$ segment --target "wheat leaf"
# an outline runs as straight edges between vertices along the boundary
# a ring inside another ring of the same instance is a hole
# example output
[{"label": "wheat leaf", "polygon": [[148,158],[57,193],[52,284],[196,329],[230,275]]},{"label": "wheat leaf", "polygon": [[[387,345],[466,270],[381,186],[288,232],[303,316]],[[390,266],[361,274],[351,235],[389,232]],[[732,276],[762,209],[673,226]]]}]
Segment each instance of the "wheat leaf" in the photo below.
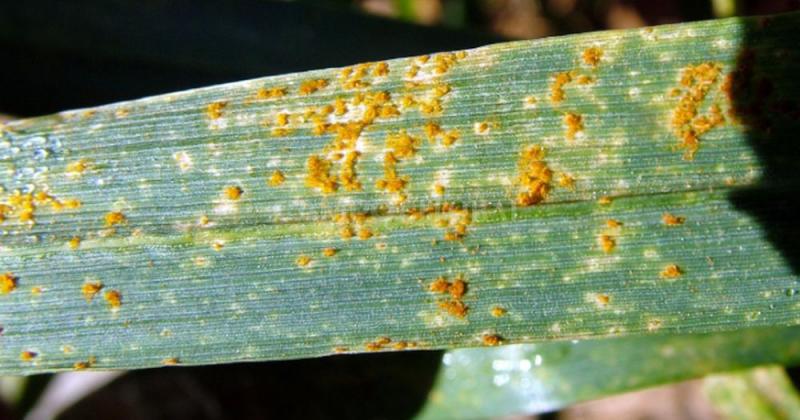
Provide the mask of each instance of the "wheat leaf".
[{"label": "wheat leaf", "polygon": [[600,336],[711,332],[797,323],[795,247],[791,221],[792,163],[797,154],[789,139],[797,121],[798,59],[794,41],[798,14],[767,18],[733,19],[493,45],[483,48],[246,81],[8,123],[3,127],[0,148],[3,175],[0,276],[0,372],[21,374],[70,369],[107,369],[309,357],[345,352],[466,347]]}]

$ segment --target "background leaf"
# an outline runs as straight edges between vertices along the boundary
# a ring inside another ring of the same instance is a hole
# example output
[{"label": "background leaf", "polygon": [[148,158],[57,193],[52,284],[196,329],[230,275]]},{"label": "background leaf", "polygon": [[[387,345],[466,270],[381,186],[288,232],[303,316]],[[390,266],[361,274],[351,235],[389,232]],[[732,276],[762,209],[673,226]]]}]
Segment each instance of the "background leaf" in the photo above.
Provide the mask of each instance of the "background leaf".
[{"label": "background leaf", "polygon": [[[798,336],[800,328],[782,328],[752,329],[726,333],[667,336],[632,337],[506,346],[493,349],[460,349],[448,351],[444,356],[443,364],[426,406],[418,418],[489,418],[521,413],[538,413],[555,410],[577,402],[591,400],[624,392],[703,376],[715,372],[737,370],[756,365],[773,363],[790,365],[798,363]],[[739,373],[719,377],[739,377]]]}]

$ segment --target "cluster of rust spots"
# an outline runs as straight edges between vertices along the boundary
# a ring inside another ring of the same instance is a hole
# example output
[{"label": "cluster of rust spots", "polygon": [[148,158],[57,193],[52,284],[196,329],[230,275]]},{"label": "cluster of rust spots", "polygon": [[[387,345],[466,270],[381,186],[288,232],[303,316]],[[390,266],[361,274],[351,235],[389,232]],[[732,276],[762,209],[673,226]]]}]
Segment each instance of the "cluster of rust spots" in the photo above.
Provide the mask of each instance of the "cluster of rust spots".
[{"label": "cluster of rust spots", "polygon": [[445,219],[445,226],[444,241],[459,241],[466,237],[468,227],[472,222],[472,214],[470,210],[463,208],[458,204],[443,203],[440,207],[441,214],[442,213],[453,215]]},{"label": "cluster of rust spots", "polygon": [[73,369],[76,370],[83,370],[91,368],[96,364],[96,357],[94,356],[90,356],[84,361],[78,361],[73,364]]},{"label": "cluster of rust spots", "polygon": [[25,223],[32,226],[36,223],[36,213],[46,206],[49,206],[52,211],[58,212],[80,208],[81,204],[79,200],[72,198],[60,200],[44,191],[40,191],[33,193],[23,193],[18,190],[2,198],[6,202],[0,202],[0,225],[7,220],[15,219],[21,223]]},{"label": "cluster of rust spots", "polygon": [[525,207],[537,204],[545,200],[550,192],[553,173],[544,160],[545,152],[541,146],[537,145],[533,145],[524,149],[521,153],[518,165],[519,169],[518,183],[521,185],[521,191],[517,193],[516,202],[518,206]]},{"label": "cluster of rust spots", "polygon": [[24,362],[31,362],[38,357],[38,353],[33,351],[27,350],[25,350],[20,353],[20,360]]},{"label": "cluster of rust spots", "polygon": [[240,199],[244,191],[241,187],[237,186],[227,186],[223,192],[225,197],[229,200],[236,201]]},{"label": "cluster of rust spots", "polygon": [[562,102],[566,97],[564,87],[573,80],[573,72],[568,71],[566,72],[561,72],[557,73],[553,76],[553,80],[550,87],[550,99],[553,104],[558,104]]},{"label": "cluster of rust spots", "polygon": [[261,87],[256,93],[256,99],[261,99],[261,100],[281,98],[287,94],[287,87],[273,87],[269,88]]},{"label": "cluster of rust spots", "polygon": [[10,272],[5,272],[7,273],[0,274],[0,294],[7,294],[15,290],[18,284],[19,280],[17,276]]},{"label": "cluster of rust spots", "polygon": [[501,345],[503,341],[502,337],[496,334],[483,334],[481,338],[482,343],[486,346],[496,346]]},{"label": "cluster of rust spots", "polygon": [[461,135],[459,131],[455,129],[446,131],[437,123],[429,120],[423,127],[423,130],[427,139],[433,144],[440,142],[441,145],[445,147],[450,147],[458,141]]},{"label": "cluster of rust spots", "polygon": [[301,268],[306,267],[310,265],[313,259],[309,256],[304,254],[300,254],[295,260],[296,265]]},{"label": "cluster of rust spots", "polygon": [[105,292],[103,296],[104,299],[112,310],[117,310],[121,307],[122,303],[122,294],[117,290],[112,289]]},{"label": "cluster of rust spots", "polygon": [[364,212],[350,213],[346,212],[334,215],[333,220],[339,227],[339,235],[341,239],[348,240],[354,237],[357,237],[362,240],[367,240],[374,236],[373,232],[366,224],[370,216],[369,214]]},{"label": "cluster of rust spots", "polygon": [[406,212],[410,219],[416,221],[428,216],[432,216],[436,217],[434,226],[445,229],[443,240],[447,241],[459,241],[465,238],[468,233],[468,228],[472,223],[472,211],[464,207],[459,203],[444,202],[438,205],[430,205],[423,209],[415,208],[409,208]]},{"label": "cluster of rust spots", "polygon": [[[348,101],[342,98],[336,98],[332,104],[307,110],[305,117],[312,122],[312,134],[319,136],[329,134],[335,135],[320,155],[310,155],[307,161],[307,169],[306,186],[316,189],[325,194],[335,193],[340,187],[348,191],[362,191],[362,185],[357,176],[356,165],[362,153],[357,150],[357,143],[364,129],[371,125],[378,119],[392,118],[400,115],[397,105],[392,102],[391,94],[385,90],[376,92],[358,92]],[[340,165],[339,175],[330,173],[334,164]],[[340,122],[330,122],[337,117]]]},{"label": "cluster of rust spots", "polygon": [[556,73],[553,75],[550,87],[550,100],[552,104],[557,105],[561,104],[566,98],[566,93],[565,88],[571,83],[576,83],[580,85],[586,85],[594,83],[595,79],[591,75],[583,74],[578,70],[571,70]]},{"label": "cluster of rust spots", "polygon": [[282,185],[285,181],[286,178],[284,174],[279,170],[274,170],[268,179],[267,183],[271,186],[276,187]]},{"label": "cluster of rust spots", "polygon": [[462,299],[468,290],[468,284],[460,274],[451,282],[444,276],[440,276],[428,285],[428,291],[432,293],[443,294],[448,294],[450,298],[440,299],[437,305],[443,310],[452,316],[459,318],[466,317],[469,307],[464,303]]},{"label": "cluster of rust spots", "polygon": [[660,277],[667,279],[673,279],[679,277],[683,274],[683,270],[679,266],[675,264],[668,264],[660,273]]},{"label": "cluster of rust spots", "polygon": [[680,96],[678,103],[672,114],[671,125],[673,132],[680,141],[679,147],[685,149],[684,159],[689,160],[693,159],[699,147],[700,136],[725,122],[720,106],[716,104],[711,105],[706,114],[700,114],[700,109],[707,96],[719,79],[722,69],[720,64],[709,62],[683,68],[679,82],[681,87],[672,91],[672,95]]},{"label": "cluster of rust spots", "polygon": [[104,286],[101,282],[93,281],[85,281],[81,288],[81,292],[87,302],[90,302],[94,297]]},{"label": "cluster of rust spots", "polygon": [[[371,352],[385,350],[389,348],[396,350],[404,350],[410,348],[415,348],[418,344],[415,342],[403,341],[399,341],[393,342],[391,338],[384,336],[382,336],[373,341],[367,342],[364,346],[366,350]],[[347,351],[346,348],[340,352]]]},{"label": "cluster of rust spots", "polygon": [[600,247],[605,253],[611,253],[615,248],[617,244],[617,237],[619,233],[619,229],[623,226],[623,223],[614,219],[609,219],[605,222],[606,227],[605,231],[598,236],[597,240]]},{"label": "cluster of rust spots", "polygon": [[375,185],[378,190],[389,192],[394,194],[395,200],[395,204],[401,204],[406,200],[407,196],[404,190],[409,180],[409,176],[399,176],[397,172],[397,166],[400,161],[409,159],[415,155],[420,145],[420,140],[404,131],[388,134],[386,140],[386,148],[389,150],[384,154],[383,167],[384,177],[378,180]]},{"label": "cluster of rust spots", "polygon": [[346,67],[340,70],[339,79],[339,83],[343,90],[347,90],[360,89],[369,87],[372,83],[367,79],[370,75],[374,78],[387,76],[389,73],[389,68],[388,63],[384,62],[378,63],[364,63],[353,66]]},{"label": "cluster of rust spots", "polygon": [[308,80],[301,83],[298,90],[301,95],[309,95],[318,91],[328,86],[330,82],[326,79],[315,79],[311,80]]},{"label": "cluster of rust spots", "polygon": [[206,114],[209,119],[214,120],[218,119],[222,116],[224,108],[227,108],[228,103],[224,101],[218,101],[207,105],[206,110]]},{"label": "cluster of rust spots", "polygon": [[679,226],[685,223],[685,217],[679,216],[674,215],[670,213],[664,213],[662,216],[662,221],[664,225],[669,226]]}]

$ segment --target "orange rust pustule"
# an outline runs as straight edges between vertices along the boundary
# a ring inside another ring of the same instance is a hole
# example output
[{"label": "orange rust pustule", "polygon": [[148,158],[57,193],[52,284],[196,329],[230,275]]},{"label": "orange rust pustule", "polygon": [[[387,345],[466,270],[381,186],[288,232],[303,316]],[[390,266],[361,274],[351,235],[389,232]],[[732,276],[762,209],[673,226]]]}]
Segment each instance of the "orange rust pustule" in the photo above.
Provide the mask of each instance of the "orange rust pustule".
[{"label": "orange rust pustule", "polygon": [[436,278],[433,282],[429,284],[428,291],[436,293],[446,293],[449,289],[451,284],[447,280],[445,277],[441,276]]},{"label": "orange rust pustule", "polygon": [[608,305],[610,302],[611,298],[609,295],[601,293],[596,295],[595,298],[596,303],[602,306]]},{"label": "orange rust pustule", "polygon": [[461,299],[467,291],[467,284],[462,278],[457,278],[450,286],[448,291],[453,299]]},{"label": "orange rust pustule", "polygon": [[120,308],[122,304],[122,295],[119,291],[115,290],[109,290],[104,293],[103,297],[106,301],[111,309],[115,310]]},{"label": "orange rust pustule", "polygon": [[209,119],[214,120],[218,119],[222,116],[224,108],[226,108],[228,104],[224,101],[218,101],[207,105],[206,110],[206,114]]},{"label": "orange rust pustule", "polygon": [[238,186],[229,186],[224,189],[224,194],[227,199],[235,201],[240,199],[243,193],[244,192],[242,188]]},{"label": "orange rust pustule", "polygon": [[84,370],[90,368],[94,366],[96,362],[96,358],[94,356],[90,356],[87,360],[75,362],[73,365],[73,369],[76,370]]},{"label": "orange rust pustule", "polygon": [[14,275],[14,274],[10,272],[5,272],[7,273],[0,274],[0,294],[6,294],[10,293],[16,289],[18,285],[18,277]]},{"label": "orange rust pustule", "polygon": [[679,147],[685,149],[684,159],[692,161],[699,147],[700,137],[711,129],[724,123],[725,119],[718,105],[714,104],[710,107],[707,115],[699,115],[700,107],[719,78],[722,69],[720,64],[709,62],[687,67],[682,70],[680,81],[682,91],[678,104],[672,114],[671,126],[674,133],[680,142]]},{"label": "orange rust pustule", "polygon": [[463,301],[454,299],[442,301],[439,302],[439,307],[451,315],[458,318],[463,318],[467,315],[469,308]]},{"label": "orange rust pustule", "polygon": [[506,315],[507,311],[505,308],[498,306],[493,306],[490,312],[493,317],[498,318]]},{"label": "orange rust pustule", "polygon": [[83,284],[81,288],[81,292],[87,302],[91,301],[98,292],[103,288],[103,284],[100,282],[88,281]]},{"label": "orange rust pustule", "polygon": [[675,264],[668,264],[660,273],[660,277],[664,278],[671,279],[679,277],[683,274],[683,270],[679,266]]},{"label": "orange rust pustule", "polygon": [[284,183],[284,182],[286,178],[284,174],[279,170],[275,170],[270,176],[268,180],[269,185],[274,187],[279,186]]},{"label": "orange rust pustule", "polygon": [[564,123],[566,127],[565,138],[570,141],[575,140],[576,134],[584,130],[583,118],[581,115],[574,113],[566,113],[563,118]]},{"label": "orange rust pustule", "polygon": [[312,261],[311,257],[310,257],[306,255],[301,255],[296,258],[295,262],[298,267],[307,267]]},{"label": "orange rust pustule", "polygon": [[551,187],[550,183],[552,179],[552,172],[543,160],[545,153],[543,147],[536,145],[525,148],[521,153],[519,163],[519,171],[518,182],[521,187],[521,191],[517,195],[516,204],[521,207],[525,207],[537,204],[547,198]]},{"label": "orange rust pustule", "polygon": [[669,226],[679,226],[685,223],[685,217],[679,216],[674,215],[669,213],[664,213],[662,216],[662,221],[664,225]]},{"label": "orange rust pustule", "polygon": [[121,212],[117,211],[107,212],[104,218],[105,224],[108,226],[113,226],[125,223],[127,220],[126,216]]},{"label": "orange rust pustule", "polygon": [[166,358],[161,361],[161,364],[165,366],[172,366],[179,365],[180,363],[180,359],[176,357],[168,357],[170,358]]},{"label": "orange rust pustule", "polygon": [[20,360],[26,362],[31,362],[36,358],[38,357],[38,353],[33,351],[27,350],[20,352]]},{"label": "orange rust pustule", "polygon": [[602,250],[606,253],[611,253],[615,249],[616,245],[616,239],[610,235],[603,234],[598,236],[598,242]]},{"label": "orange rust pustule", "polygon": [[482,337],[482,341],[485,346],[497,346],[501,344],[503,340],[499,335],[495,334],[484,334]]},{"label": "orange rust pustule", "polygon": [[375,340],[370,342],[365,343],[365,349],[370,352],[379,351],[384,349],[386,345],[390,344],[393,341],[388,337],[379,337]]},{"label": "orange rust pustule", "polygon": [[77,236],[73,236],[68,242],[68,245],[70,249],[75,250],[79,248],[81,243],[81,238]]},{"label": "orange rust pustule", "polygon": [[550,99],[553,104],[558,104],[562,102],[566,97],[564,87],[573,80],[573,72],[564,72],[556,73],[553,77],[553,81],[550,87]]},{"label": "orange rust pustule", "polygon": [[309,95],[316,92],[321,89],[327,87],[329,83],[327,79],[316,79],[312,80],[303,81],[299,87],[299,93],[302,95]]},{"label": "orange rust pustule", "polygon": [[585,49],[582,53],[582,58],[584,63],[595,68],[600,62],[602,58],[603,54],[603,50],[597,47],[591,47]]},{"label": "orange rust pustule", "polygon": [[261,88],[257,91],[256,96],[257,99],[273,99],[282,97],[287,94],[287,87],[272,87],[270,88]]}]

